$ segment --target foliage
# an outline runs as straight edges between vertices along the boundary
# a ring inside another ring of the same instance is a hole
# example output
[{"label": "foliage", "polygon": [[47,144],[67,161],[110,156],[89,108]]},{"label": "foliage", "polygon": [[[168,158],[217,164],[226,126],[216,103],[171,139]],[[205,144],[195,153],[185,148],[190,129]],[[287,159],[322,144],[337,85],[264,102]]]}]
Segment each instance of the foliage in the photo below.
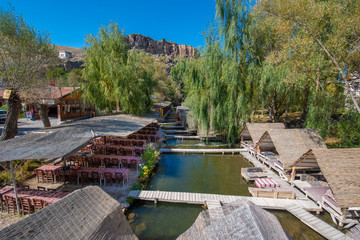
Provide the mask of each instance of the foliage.
[{"label": "foliage", "polygon": [[[330,1],[309,0],[305,1],[269,0],[262,1],[230,0],[216,0],[217,18],[214,26],[210,26],[205,36],[206,44],[199,59],[187,62],[183,61],[171,71],[173,80],[184,83],[186,92],[186,104],[192,111],[191,115],[200,129],[209,132],[225,133],[230,141],[234,141],[243,121],[247,121],[256,111],[265,109],[269,114],[269,121],[280,121],[285,112],[302,112],[301,121],[308,127],[318,128],[323,137],[334,133],[331,116],[343,113],[356,122],[355,113],[360,111],[350,89],[353,79],[359,79],[360,27],[357,23],[360,19],[360,6],[356,0],[352,0],[345,2],[336,0]],[[342,118],[337,129],[345,129],[348,123]],[[346,106],[353,105],[356,112],[348,115]],[[347,144],[355,144],[356,136],[349,136],[352,142]]]},{"label": "foliage", "polygon": [[18,131],[17,124],[18,117],[21,111],[21,101],[19,93],[21,92],[22,98],[35,97],[40,93],[39,89],[46,87],[47,83],[45,76],[45,66],[54,63],[58,60],[54,47],[51,43],[47,33],[37,31],[33,26],[26,23],[22,15],[18,16],[13,8],[9,10],[0,9],[0,77],[5,82],[8,89],[12,90],[7,105],[8,109],[8,113],[0,139],[5,140],[15,137]]},{"label": "foliage", "polygon": [[[42,165],[41,161],[37,160],[28,160],[23,163],[15,173],[15,178],[17,183],[20,183],[34,175],[33,172],[34,169],[39,167]],[[1,187],[12,184],[11,174],[5,170],[4,170],[0,172],[0,183]],[[15,161],[15,167],[23,161]],[[11,167],[7,166],[5,166],[9,169]]]},{"label": "foliage", "polygon": [[84,63],[83,76],[84,80],[80,85],[84,93],[85,100],[95,103],[97,107],[102,110],[106,109],[113,110],[116,104],[123,112],[128,113],[142,114],[150,109],[152,102],[150,98],[153,89],[156,85],[154,78],[154,61],[152,57],[142,52],[134,50],[128,51],[123,32],[119,29],[118,25],[113,23],[106,27],[101,27],[97,36],[89,35],[86,39],[86,55]]},{"label": "foliage", "polygon": [[56,81],[55,82],[55,86],[60,88],[69,86],[67,79],[68,78],[68,74],[63,67],[51,67],[47,69],[46,75],[47,79]]},{"label": "foliage", "polygon": [[144,163],[141,167],[140,170],[139,178],[137,182],[132,188],[134,190],[140,190],[145,188],[151,177],[152,176],[156,166],[158,158],[160,154],[158,150],[156,149],[152,143],[149,143],[145,148],[144,152],[141,157],[141,158]]},{"label": "foliage", "polygon": [[4,81],[8,89],[25,92],[37,88],[46,82],[44,76],[44,71],[45,65],[57,61],[57,56],[53,46],[50,42],[49,35],[44,32],[37,31],[33,26],[26,23],[24,18],[22,15],[18,16],[13,8],[9,10],[0,9],[0,76]]},{"label": "foliage", "polygon": [[72,69],[71,72],[68,73],[67,78],[67,82],[69,87],[79,87],[80,83],[83,82],[82,73],[83,72],[79,69]]},{"label": "foliage", "polygon": [[339,140],[340,138],[340,144],[339,142],[338,147],[360,147],[360,117],[358,113],[354,111],[351,111],[346,114],[341,116],[339,121],[336,122],[333,127],[333,133]]},{"label": "foliage", "polygon": [[7,111],[7,105],[4,105],[0,107],[0,109]]}]

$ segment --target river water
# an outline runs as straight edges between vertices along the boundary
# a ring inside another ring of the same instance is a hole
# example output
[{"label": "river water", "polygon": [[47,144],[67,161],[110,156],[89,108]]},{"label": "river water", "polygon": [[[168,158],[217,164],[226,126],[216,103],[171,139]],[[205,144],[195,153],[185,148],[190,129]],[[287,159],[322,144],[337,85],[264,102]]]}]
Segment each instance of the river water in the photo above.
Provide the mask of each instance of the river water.
[{"label": "river water", "polygon": [[[186,192],[208,193],[219,194],[249,196],[248,187],[253,185],[248,183],[240,176],[241,168],[253,166],[249,162],[240,155],[202,155],[162,154],[159,162],[159,166],[156,174],[149,183],[148,190],[156,190]],[[134,233],[141,239],[175,239],[192,225],[200,212],[204,210],[202,206],[197,205],[166,203],[159,203],[155,207],[153,202],[136,201],[134,206],[126,213]],[[289,235],[295,239],[323,239],[322,237],[302,223],[290,214],[284,211],[272,211],[277,217]],[[196,140],[169,140],[167,143],[169,147],[178,146],[185,148],[212,147],[222,145],[218,143],[211,142],[207,144]]]}]

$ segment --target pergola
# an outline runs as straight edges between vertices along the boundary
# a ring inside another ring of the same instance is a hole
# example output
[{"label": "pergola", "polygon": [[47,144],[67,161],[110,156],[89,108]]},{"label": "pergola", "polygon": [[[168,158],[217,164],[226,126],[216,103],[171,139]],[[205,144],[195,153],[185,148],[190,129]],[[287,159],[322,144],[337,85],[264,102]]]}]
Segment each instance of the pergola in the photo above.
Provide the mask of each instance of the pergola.
[{"label": "pergola", "polygon": [[[21,166],[24,161],[36,159],[38,160],[55,159],[62,159],[64,160],[69,156],[75,153],[88,144],[89,141],[96,135],[91,131],[83,131],[72,128],[66,128],[53,131],[35,131],[31,133],[1,142],[0,157],[0,165],[11,174],[18,214],[20,214],[20,210],[17,196],[15,176],[15,171]],[[22,161],[15,169],[13,161],[20,160]],[[9,162],[10,164],[10,170],[2,163]]]}]

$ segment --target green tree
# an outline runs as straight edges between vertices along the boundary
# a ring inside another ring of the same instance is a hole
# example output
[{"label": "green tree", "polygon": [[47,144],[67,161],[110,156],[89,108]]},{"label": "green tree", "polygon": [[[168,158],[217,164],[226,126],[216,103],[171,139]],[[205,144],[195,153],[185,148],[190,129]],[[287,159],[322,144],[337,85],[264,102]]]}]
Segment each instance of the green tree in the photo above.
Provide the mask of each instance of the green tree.
[{"label": "green tree", "polygon": [[153,59],[144,53],[133,50],[129,51],[123,33],[119,28],[118,25],[113,23],[106,27],[101,27],[97,36],[89,35],[86,39],[86,55],[84,63],[83,76],[84,81],[80,85],[84,93],[85,99],[96,104],[98,108],[103,109],[112,110],[116,107],[117,110],[121,110],[126,113],[132,113],[141,114],[150,109],[152,103],[150,98],[153,89],[156,84],[153,78],[154,71],[153,66]]},{"label": "green tree", "polygon": [[13,8],[9,10],[0,9],[0,78],[3,79],[11,93],[8,103],[8,112],[4,127],[0,139],[5,140],[15,137],[18,131],[17,125],[18,117],[22,108],[20,96],[20,92],[25,95],[30,95],[39,93],[38,89],[48,85],[45,75],[45,65],[50,64],[57,60],[57,56],[53,46],[50,44],[50,40],[48,34],[43,32],[38,32],[33,26],[26,23],[23,16],[17,16]]}]

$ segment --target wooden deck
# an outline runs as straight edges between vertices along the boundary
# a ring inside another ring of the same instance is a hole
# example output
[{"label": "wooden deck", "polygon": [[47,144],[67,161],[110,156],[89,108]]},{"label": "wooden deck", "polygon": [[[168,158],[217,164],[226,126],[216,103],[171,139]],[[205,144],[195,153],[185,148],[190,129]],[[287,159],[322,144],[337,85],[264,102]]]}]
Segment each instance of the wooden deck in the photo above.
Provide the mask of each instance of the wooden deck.
[{"label": "wooden deck", "polygon": [[158,150],[162,153],[174,153],[193,154],[231,154],[240,153],[245,151],[247,150],[242,149],[238,148],[240,149],[186,149],[168,148],[161,148]]},{"label": "wooden deck", "polygon": [[345,235],[333,227],[306,211],[321,211],[321,208],[311,200],[276,199],[268,198],[259,198],[243,196],[226,195],[193,193],[183,192],[153,191],[136,190],[130,192],[128,196],[131,197],[142,200],[153,201],[159,201],[176,203],[199,204],[203,204],[208,207],[210,216],[212,218],[217,218],[223,216],[223,210],[220,208],[221,204],[226,204],[238,200],[245,200],[250,201],[259,206],[266,209],[287,210],[292,214],[321,235],[329,239],[344,239]]},{"label": "wooden deck", "polygon": [[328,239],[345,239],[345,234],[330,225],[311,214],[303,209],[296,205],[291,205],[287,207],[287,211],[289,212],[300,220],[305,224],[324,237]]},{"label": "wooden deck", "polygon": [[166,137],[168,139],[179,139],[184,140],[188,139],[193,140],[198,140],[201,138],[198,136],[193,136],[177,135],[164,135],[164,137]]},{"label": "wooden deck", "polygon": [[262,170],[262,172],[248,172],[248,168],[241,168],[241,174],[244,179],[248,182],[255,181],[255,179],[260,178],[268,178],[268,174],[265,172],[265,169],[261,168]]},{"label": "wooden deck", "polygon": [[162,131],[166,134],[176,133],[181,134],[192,134],[196,132],[194,131],[189,131],[186,129],[181,130],[171,129],[166,129],[168,130],[163,129]]},{"label": "wooden deck", "polygon": [[321,208],[311,200],[305,200],[283,199],[261,198],[257,198],[245,196],[226,195],[212,194],[193,193],[183,192],[179,192],[157,191],[136,190],[129,193],[129,197],[133,197],[137,199],[149,201],[158,201],[178,203],[197,204],[205,205],[207,201],[216,200],[222,203],[230,203],[237,200],[247,200],[252,202],[257,205],[266,209],[285,210],[287,206],[293,205],[295,204],[304,209],[308,211],[321,211]]}]

